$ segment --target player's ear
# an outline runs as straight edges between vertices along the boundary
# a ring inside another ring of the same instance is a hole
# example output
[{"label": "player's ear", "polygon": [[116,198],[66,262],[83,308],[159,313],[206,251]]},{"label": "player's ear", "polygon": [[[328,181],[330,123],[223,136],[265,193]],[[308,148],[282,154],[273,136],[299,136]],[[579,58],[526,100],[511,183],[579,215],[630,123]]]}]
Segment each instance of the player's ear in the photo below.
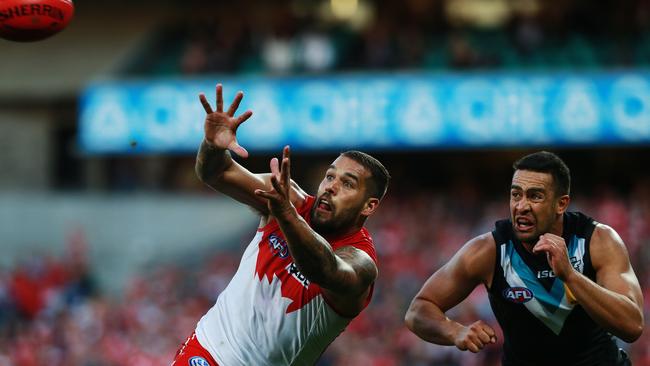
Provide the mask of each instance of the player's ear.
[{"label": "player's ear", "polygon": [[563,214],[568,208],[570,202],[570,198],[569,195],[561,195],[557,200],[557,206],[556,213],[559,214]]},{"label": "player's ear", "polygon": [[379,205],[380,200],[378,198],[370,197],[369,197],[364,204],[363,210],[361,211],[361,215],[367,217],[371,215],[375,212]]}]

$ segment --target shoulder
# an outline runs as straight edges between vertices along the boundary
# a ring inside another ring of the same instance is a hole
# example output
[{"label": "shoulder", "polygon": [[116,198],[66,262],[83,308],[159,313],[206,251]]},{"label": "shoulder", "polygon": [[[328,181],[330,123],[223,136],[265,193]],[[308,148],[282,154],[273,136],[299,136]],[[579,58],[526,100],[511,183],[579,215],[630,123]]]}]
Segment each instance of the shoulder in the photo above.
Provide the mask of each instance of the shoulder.
[{"label": "shoulder", "polygon": [[591,248],[607,248],[609,247],[614,248],[618,247],[621,249],[625,249],[625,245],[622,239],[616,231],[611,227],[607,225],[600,223],[596,223],[591,239]]},{"label": "shoulder", "polygon": [[496,253],[496,242],[492,233],[485,233],[473,238],[466,243],[461,250],[463,252],[468,256],[473,257],[481,257],[492,253],[492,254]]},{"label": "shoulder", "polygon": [[595,269],[607,263],[622,259],[626,261],[628,260],[628,254],[627,249],[622,239],[614,229],[607,225],[601,223],[597,223],[593,232],[590,243],[590,253]]},{"label": "shoulder", "polygon": [[366,228],[364,227],[356,233],[340,239],[334,240],[330,243],[336,252],[343,251],[351,252],[358,251],[364,253],[374,262],[377,263],[377,256],[373,240]]},{"label": "shoulder", "polygon": [[482,282],[489,282],[492,274],[496,257],[496,243],[492,233],[484,233],[466,242],[456,255],[452,260],[457,265],[461,267],[464,272]]},{"label": "shoulder", "polygon": [[592,240],[613,240],[622,242],[622,240],[616,231],[611,227],[605,224],[601,223],[596,223],[592,236]]}]

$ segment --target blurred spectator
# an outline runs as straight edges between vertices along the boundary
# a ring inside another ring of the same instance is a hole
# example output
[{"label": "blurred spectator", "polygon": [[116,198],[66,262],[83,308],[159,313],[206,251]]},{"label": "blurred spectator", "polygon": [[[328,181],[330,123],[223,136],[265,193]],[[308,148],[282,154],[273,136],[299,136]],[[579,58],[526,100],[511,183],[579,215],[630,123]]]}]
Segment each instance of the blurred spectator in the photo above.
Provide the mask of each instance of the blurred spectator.
[{"label": "blurred spectator", "polygon": [[[235,4],[219,4],[219,11],[206,12],[159,39],[153,49],[180,49],[173,71],[188,74],[220,72],[313,73],[345,70],[438,69],[464,69],[505,67],[516,68],[549,67],[553,68],[642,66],[650,64],[650,7],[647,0],[597,3],[573,0],[558,3],[535,0],[509,1],[448,0],[442,1],[326,1],[319,3],[296,1],[273,2],[273,6],[256,0],[248,0]],[[347,17],[333,16],[334,3],[349,5]],[[167,67],[170,57],[161,57],[159,66],[134,68],[156,72]],[[151,62],[148,52],[144,52],[142,63]]]}]

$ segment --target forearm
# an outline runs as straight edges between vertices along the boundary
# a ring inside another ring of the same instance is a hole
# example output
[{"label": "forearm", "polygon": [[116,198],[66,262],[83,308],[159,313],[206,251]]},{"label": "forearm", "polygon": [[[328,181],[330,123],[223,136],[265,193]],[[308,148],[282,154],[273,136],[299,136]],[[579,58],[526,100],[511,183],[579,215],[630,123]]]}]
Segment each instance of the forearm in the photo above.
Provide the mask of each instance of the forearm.
[{"label": "forearm", "polygon": [[461,324],[448,318],[436,305],[427,300],[416,298],[411,304],[405,317],[405,323],[410,330],[424,340],[433,343],[441,345],[454,345],[456,336],[464,326]]},{"label": "forearm", "polygon": [[332,247],[324,238],[314,231],[292,206],[291,209],[281,215],[275,216],[288,244],[289,250],[295,263],[306,278],[312,282],[316,283],[325,288],[330,288],[332,283],[336,282],[337,259]]},{"label": "forearm", "polygon": [[195,167],[195,171],[200,180],[205,183],[210,185],[214,184],[223,173],[225,171],[232,165],[232,159],[230,153],[227,149],[222,149],[209,145],[204,138],[199,148],[196,159]]},{"label": "forearm", "polygon": [[616,336],[627,342],[632,342],[639,337],[643,329],[643,315],[641,309],[629,298],[623,295],[607,289],[597,284],[578,272],[574,272],[566,279],[565,283],[577,301],[591,317],[594,321]]}]

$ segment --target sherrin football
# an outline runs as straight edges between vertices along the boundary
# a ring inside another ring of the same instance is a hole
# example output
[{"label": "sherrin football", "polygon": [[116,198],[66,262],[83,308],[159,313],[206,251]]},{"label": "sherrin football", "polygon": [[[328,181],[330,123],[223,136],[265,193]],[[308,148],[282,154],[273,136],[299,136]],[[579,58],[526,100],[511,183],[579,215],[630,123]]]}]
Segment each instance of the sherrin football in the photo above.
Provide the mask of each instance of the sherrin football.
[{"label": "sherrin football", "polygon": [[69,23],[73,17],[74,11],[74,6],[71,0],[0,0],[0,37],[9,40],[23,42],[28,42],[41,40],[49,37],[63,30]]}]

